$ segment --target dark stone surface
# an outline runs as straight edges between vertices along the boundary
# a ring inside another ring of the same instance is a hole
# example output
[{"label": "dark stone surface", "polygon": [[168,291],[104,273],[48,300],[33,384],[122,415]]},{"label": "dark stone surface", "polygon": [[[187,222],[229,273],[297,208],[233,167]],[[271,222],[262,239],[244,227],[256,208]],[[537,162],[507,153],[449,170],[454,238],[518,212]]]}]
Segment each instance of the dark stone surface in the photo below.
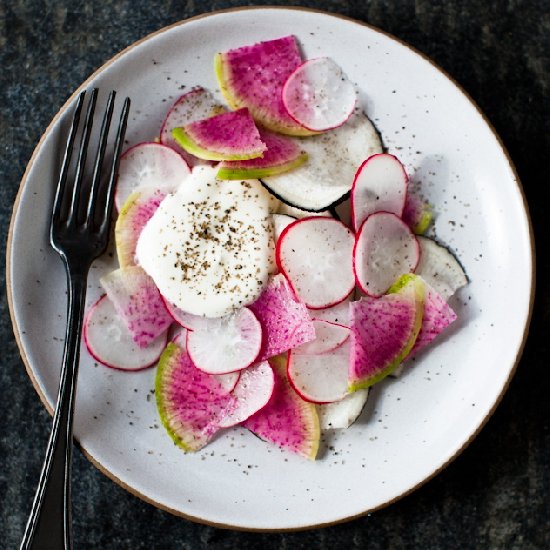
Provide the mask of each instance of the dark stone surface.
[{"label": "dark stone surface", "polygon": [[[550,52],[550,6],[547,0],[327,0],[302,3],[366,21],[416,46],[452,75],[473,97],[499,132],[517,167],[530,206],[538,248],[538,291],[530,334],[518,371],[497,411],[469,448],[441,474],[411,495],[385,509],[346,524],[308,532],[281,534],[260,534],[221,530],[188,522],[156,509],[126,492],[101,474],[77,450],[74,463],[74,516],[76,548],[158,549],[239,548],[550,548],[548,521],[550,515],[549,382],[548,372],[550,297],[548,292],[550,236],[547,211],[550,198],[548,187]],[[0,229],[5,243],[12,206],[22,174],[42,131],[72,91],[96,68],[122,48],[158,28],[201,12],[241,5],[230,1],[107,0],[99,3],[77,0],[0,0]],[[2,547],[15,548],[20,540],[38,476],[51,422],[26,376],[13,336],[4,294],[1,299],[2,367],[0,371],[0,528]]]}]

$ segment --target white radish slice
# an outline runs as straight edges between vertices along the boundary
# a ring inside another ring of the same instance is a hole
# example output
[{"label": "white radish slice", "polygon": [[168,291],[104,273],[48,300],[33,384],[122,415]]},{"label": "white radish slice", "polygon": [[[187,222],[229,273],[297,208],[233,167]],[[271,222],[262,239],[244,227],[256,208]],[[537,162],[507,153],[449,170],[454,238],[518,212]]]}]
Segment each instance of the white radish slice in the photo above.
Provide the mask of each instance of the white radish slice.
[{"label": "white radish slice", "polygon": [[356,173],[351,193],[351,210],[353,227],[356,232],[369,215],[381,211],[390,212],[402,217],[407,195],[408,177],[401,163],[395,156],[388,154],[376,154],[364,161]]},{"label": "white radish slice", "polygon": [[402,220],[393,213],[377,212],[366,219],[356,236],[354,252],[354,268],[357,282],[362,291],[369,296],[380,296],[385,293],[396,280],[400,276],[414,271],[418,263],[420,255],[420,250],[418,242],[411,230]]},{"label": "white radish slice", "polygon": [[238,382],[231,393],[236,400],[236,408],[230,411],[228,415],[220,422],[220,427],[231,427],[246,420],[265,406],[268,402],[274,390],[275,380],[273,370],[267,361],[263,361],[240,372],[240,377]]},{"label": "white radish slice", "polygon": [[291,217],[295,219],[302,219],[306,217],[317,216],[334,217],[329,210],[323,210],[319,212],[313,212],[301,209],[297,207],[288,204],[281,201],[278,209],[276,214],[285,215]]},{"label": "white radish slice", "polygon": [[195,366],[204,372],[211,374],[223,374],[240,370],[250,366],[257,358],[261,348],[262,338],[262,327],[253,312],[244,306],[235,313],[221,318],[209,320],[207,330],[188,331],[187,340],[187,350]]},{"label": "white radish slice", "polygon": [[167,331],[160,335],[146,347],[139,347],[134,341],[125,323],[117,313],[111,301],[104,294],[91,308],[85,316],[83,335],[87,349],[96,360],[109,367],[121,370],[136,371],[155,365],[166,345],[167,339]]},{"label": "white radish slice", "polygon": [[345,344],[332,351],[321,354],[306,354],[295,353],[293,349],[289,355],[287,371],[289,380],[294,389],[304,400],[316,403],[328,403],[337,401],[345,397],[349,392],[348,374],[349,362],[349,344]]},{"label": "white radish slice", "polygon": [[321,430],[338,429],[345,429],[352,425],[357,419],[365,407],[369,392],[369,388],[365,388],[351,393],[347,395],[342,399],[336,402],[318,405],[317,408]]},{"label": "white radish slice", "polygon": [[293,349],[293,353],[307,355],[320,354],[332,351],[342,345],[350,337],[350,331],[348,327],[321,320],[313,320],[316,336],[315,340],[305,343]]},{"label": "white radish slice", "polygon": [[420,276],[437,292],[442,296],[444,300],[448,300],[458,289],[464,286],[468,283],[468,279],[461,265],[448,249],[429,238],[421,236],[417,236],[421,251],[420,261],[415,271]]},{"label": "white radish slice", "polygon": [[146,142],[134,146],[129,149],[121,156],[115,194],[115,205],[119,211],[130,195],[137,190],[148,189],[159,191],[165,193],[173,193],[190,173],[190,168],[181,156],[169,147],[158,143]]},{"label": "white radish slice", "polygon": [[282,92],[283,103],[290,116],[301,125],[314,132],[320,132],[332,129],[343,125],[353,113],[356,102],[356,93],[353,85],[335,62],[329,58],[324,57],[309,60],[300,65],[287,79]]},{"label": "white radish slice", "polygon": [[293,222],[283,232],[277,243],[276,257],[279,268],[286,277],[300,300],[312,309],[325,308],[343,301],[354,289],[354,278],[352,262],[354,239],[352,232],[342,223],[332,218],[311,217]]},{"label": "white radish slice", "polygon": [[289,225],[295,221],[295,218],[287,215],[281,214],[273,214],[272,216],[274,231],[274,237],[275,243],[277,242],[284,229]]},{"label": "white radish slice", "polygon": [[326,321],[347,327],[349,328],[350,322],[349,304],[351,300],[350,296],[343,301],[331,307],[327,308],[310,310],[309,313],[313,320],[321,320]]}]

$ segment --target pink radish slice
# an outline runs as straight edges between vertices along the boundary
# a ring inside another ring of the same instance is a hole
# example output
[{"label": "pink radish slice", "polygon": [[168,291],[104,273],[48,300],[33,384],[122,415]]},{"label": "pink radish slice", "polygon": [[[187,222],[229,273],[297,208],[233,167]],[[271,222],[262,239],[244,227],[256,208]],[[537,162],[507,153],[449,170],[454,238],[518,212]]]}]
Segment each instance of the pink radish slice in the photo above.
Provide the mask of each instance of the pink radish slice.
[{"label": "pink radish slice", "polygon": [[240,377],[238,382],[232,391],[232,395],[236,400],[236,408],[230,411],[220,424],[221,427],[231,427],[244,421],[264,407],[268,402],[273,392],[275,382],[273,370],[266,360],[240,371]]},{"label": "pink radish slice", "polygon": [[125,322],[135,342],[141,347],[146,347],[169,328],[173,321],[167,310],[158,290],[152,279],[138,266],[130,266],[116,270],[101,278],[100,282],[114,306],[117,312]]},{"label": "pink radish slice", "polygon": [[310,355],[323,354],[334,350],[342,345],[349,338],[350,332],[348,327],[321,320],[313,320],[316,335],[315,339],[299,346],[292,350],[292,354]]},{"label": "pink radish slice", "polygon": [[395,156],[388,154],[376,154],[364,161],[356,172],[351,193],[351,202],[352,224],[356,232],[370,214],[383,211],[396,214],[398,218],[402,216],[407,195],[408,177],[401,163]]},{"label": "pink radish slice", "polygon": [[429,202],[425,201],[417,195],[412,193],[409,190],[406,200],[402,216],[403,221],[409,225],[414,233],[421,236],[428,228],[432,222],[433,218],[432,207]]},{"label": "pink radish slice", "polygon": [[318,403],[329,403],[341,400],[349,393],[348,385],[349,355],[349,344],[344,344],[334,350],[320,354],[307,354],[295,353],[293,349],[289,354],[288,365],[288,377],[291,384],[298,394],[307,401]]},{"label": "pink radish slice", "polygon": [[310,310],[309,312],[312,319],[316,321],[316,319],[338,324],[349,328],[349,305],[351,300],[350,296],[343,301],[331,307],[327,308]]},{"label": "pink radish slice", "polygon": [[354,87],[337,64],[328,57],[307,60],[295,70],[288,78],[283,88],[282,95],[283,103],[288,113],[297,123],[314,132],[321,132],[341,126],[348,120],[354,110],[356,102],[356,95]]},{"label": "pink radish slice", "polygon": [[143,348],[136,345],[125,323],[117,313],[111,301],[104,294],[90,309],[85,317],[83,334],[87,349],[96,360],[109,367],[121,370],[135,371],[150,367],[156,364],[166,344],[167,331],[160,335],[147,346]]},{"label": "pink radish slice", "polygon": [[177,127],[182,127],[193,122],[207,118],[224,111],[226,109],[216,101],[210,92],[201,87],[194,89],[179,97],[169,110],[163,123],[160,132],[160,142],[172,148],[182,156],[189,166],[193,166],[206,162],[188,153],[179,146],[172,135],[172,130]]},{"label": "pink radish slice", "polygon": [[209,320],[207,330],[188,331],[187,340],[187,350],[194,364],[201,370],[210,374],[223,374],[240,370],[250,366],[257,358],[261,348],[262,340],[262,328],[259,321],[250,309],[244,307],[235,313],[221,318]]},{"label": "pink radish slice", "polygon": [[143,228],[152,216],[166,195],[162,191],[146,189],[132,193],[122,207],[117,218],[115,228],[115,240],[118,259],[120,267],[125,267],[137,264],[135,257],[137,242]]},{"label": "pink radish slice", "polygon": [[343,224],[333,218],[309,217],[292,223],[283,232],[277,243],[276,256],[277,264],[289,281],[300,300],[312,309],[325,308],[343,301],[352,291],[355,283],[353,271],[352,255],[354,243],[353,233]]},{"label": "pink radish slice", "polygon": [[305,305],[297,301],[287,281],[282,274],[273,276],[259,298],[248,307],[254,312],[262,327],[263,335],[262,349],[256,361],[261,361],[280,354],[311,340],[315,339],[315,330]]},{"label": "pink radish slice", "polygon": [[420,256],[420,250],[418,242],[411,230],[402,220],[393,213],[377,212],[366,219],[356,235],[355,245],[353,254],[355,275],[357,283],[362,291],[369,296],[381,296],[401,275],[413,272],[417,266]]},{"label": "pink radish slice", "polygon": [[190,173],[190,168],[182,157],[171,148],[157,143],[141,143],[130,148],[121,156],[115,194],[115,205],[119,211],[130,195],[135,191],[146,188],[167,193],[173,193]]}]

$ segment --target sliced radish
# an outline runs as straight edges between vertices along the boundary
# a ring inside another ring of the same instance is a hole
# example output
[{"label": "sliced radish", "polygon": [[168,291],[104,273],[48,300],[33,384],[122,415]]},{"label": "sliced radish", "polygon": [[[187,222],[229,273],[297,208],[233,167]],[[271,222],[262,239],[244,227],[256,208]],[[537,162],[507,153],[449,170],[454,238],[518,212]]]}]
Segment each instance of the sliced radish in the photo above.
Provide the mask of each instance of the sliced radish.
[{"label": "sliced radish", "polygon": [[341,325],[321,320],[313,320],[316,335],[315,339],[299,346],[292,350],[293,354],[310,355],[323,354],[334,350],[342,345],[349,338],[350,332],[349,328]]},{"label": "sliced radish", "polygon": [[415,271],[420,276],[443,297],[444,300],[448,300],[458,289],[464,286],[468,283],[468,279],[461,265],[450,251],[445,247],[430,238],[419,236],[417,238],[421,248],[421,255],[419,263]]},{"label": "sliced radish", "polygon": [[263,335],[262,349],[256,361],[261,361],[280,354],[298,346],[315,338],[315,330],[305,305],[297,301],[286,279],[282,274],[273,276],[259,298],[249,306],[259,320],[262,327]]},{"label": "sliced radish", "polygon": [[288,377],[291,384],[298,394],[307,401],[318,403],[328,403],[337,401],[345,397],[348,393],[349,348],[348,344],[344,344],[334,350],[320,354],[309,354],[295,353],[293,349],[289,354],[288,363]]},{"label": "sliced radish", "polygon": [[351,192],[351,210],[353,226],[356,232],[369,215],[381,211],[393,213],[400,217],[402,216],[407,195],[408,177],[401,162],[394,156],[389,154],[375,154],[363,162],[356,173]]},{"label": "sliced radish", "polygon": [[146,347],[169,328],[173,321],[167,310],[158,290],[152,279],[138,266],[130,266],[113,271],[101,278],[100,282],[118,313],[125,322],[135,342],[141,347]]},{"label": "sliced radish", "polygon": [[223,374],[240,370],[246,368],[256,360],[260,351],[262,342],[262,328],[257,318],[251,310],[245,307],[235,313],[222,318],[208,320],[208,330],[187,331],[187,350],[194,364],[201,370],[210,374]]},{"label": "sliced radish", "polygon": [[240,372],[240,378],[237,384],[232,391],[232,395],[236,400],[236,408],[225,417],[220,424],[221,427],[231,427],[244,421],[264,407],[268,402],[273,393],[275,381],[273,370],[267,361],[263,361]]},{"label": "sliced radish", "polygon": [[346,429],[355,422],[363,410],[367,401],[370,388],[366,388],[352,392],[339,401],[323,404],[317,406],[321,430],[338,429]]},{"label": "sliced radish", "polygon": [[141,143],[130,148],[121,156],[115,194],[115,204],[118,212],[130,195],[135,191],[146,188],[167,193],[173,193],[190,173],[190,168],[182,157],[169,147],[156,143]]},{"label": "sliced radish", "polygon": [[272,215],[274,230],[274,237],[275,243],[277,242],[284,229],[289,225],[295,221],[295,218],[287,215],[281,214],[274,214]]},{"label": "sliced radish", "polygon": [[356,95],[355,88],[337,64],[329,58],[323,57],[306,61],[295,70],[287,79],[282,92],[283,104],[290,115],[297,123],[314,132],[323,132],[343,125],[353,113],[356,102]]},{"label": "sliced radish", "polygon": [[84,322],[83,336],[87,349],[96,360],[107,366],[115,369],[132,371],[139,370],[155,365],[166,345],[167,333],[163,333],[154,340],[146,347],[140,347],[136,345],[125,323],[117,313],[111,301],[104,294],[90,309],[86,315]]},{"label": "sliced radish", "polygon": [[419,261],[420,251],[418,242],[411,230],[395,213],[377,212],[366,219],[357,233],[353,255],[354,261],[353,263],[357,282],[362,291],[370,296],[380,296],[385,293],[395,280],[404,274],[414,271]]},{"label": "sliced radish", "polygon": [[310,315],[314,321],[316,319],[338,324],[349,328],[350,325],[349,320],[349,305],[352,297],[348,297],[343,301],[335,305],[328,308],[310,310]]},{"label": "sliced radish", "polygon": [[297,207],[288,204],[284,202],[281,202],[276,214],[285,215],[291,217],[295,219],[302,219],[306,217],[316,216],[333,217],[333,216],[329,210],[324,210],[317,212],[313,212],[301,209]]},{"label": "sliced radish", "polygon": [[170,147],[183,156],[185,160],[191,167],[204,162],[203,160],[188,153],[179,146],[172,135],[172,130],[178,127],[182,127],[199,120],[205,119],[225,111],[225,108],[216,101],[210,92],[201,87],[192,90],[180,96],[172,106],[168,112],[160,130],[160,142]]},{"label": "sliced radish", "polygon": [[214,319],[188,313],[174,305],[164,298],[163,298],[167,309],[174,321],[186,329],[191,331],[200,330],[206,331],[209,327],[209,323],[217,322],[216,317]]},{"label": "sliced radish", "polygon": [[433,219],[432,207],[430,203],[424,200],[417,195],[409,191],[406,200],[402,216],[403,221],[409,225],[415,234],[420,235],[426,232]]},{"label": "sliced radish", "polygon": [[352,262],[354,239],[352,232],[342,223],[331,218],[317,217],[310,217],[292,223],[283,232],[277,243],[276,257],[279,268],[285,275],[299,298],[310,308],[325,308],[343,301],[352,291],[355,283]]}]

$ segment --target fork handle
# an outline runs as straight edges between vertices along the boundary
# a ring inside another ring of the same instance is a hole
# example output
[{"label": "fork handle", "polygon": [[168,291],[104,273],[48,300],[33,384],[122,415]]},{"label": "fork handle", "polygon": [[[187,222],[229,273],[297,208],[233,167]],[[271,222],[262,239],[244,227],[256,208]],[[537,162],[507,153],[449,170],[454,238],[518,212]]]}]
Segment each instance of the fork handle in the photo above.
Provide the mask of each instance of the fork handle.
[{"label": "fork handle", "polygon": [[72,546],[71,481],[72,440],[74,403],[80,351],[80,344],[86,292],[86,273],[75,272],[66,263],[68,282],[68,315],[65,342],[58,397],[50,436],[39,482],[21,545],[21,550],[69,550]]}]

